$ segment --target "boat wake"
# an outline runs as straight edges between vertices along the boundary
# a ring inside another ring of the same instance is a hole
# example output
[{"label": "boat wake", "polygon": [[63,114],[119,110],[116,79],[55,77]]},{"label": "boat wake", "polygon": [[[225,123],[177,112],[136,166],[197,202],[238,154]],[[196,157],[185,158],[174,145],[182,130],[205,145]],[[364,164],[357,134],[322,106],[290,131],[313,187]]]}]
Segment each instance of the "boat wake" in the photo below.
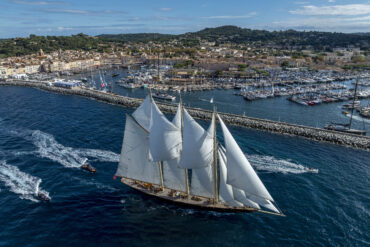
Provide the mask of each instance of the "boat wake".
[{"label": "boat wake", "polygon": [[294,174],[311,173],[318,173],[318,169],[309,168],[299,164],[294,163],[288,160],[278,159],[272,156],[268,156],[258,155],[252,154],[254,155],[246,155],[247,159],[250,161],[251,165],[257,169],[258,170],[271,172],[276,173],[282,173],[286,174],[290,173]]},{"label": "boat wake", "polygon": [[101,150],[95,149],[77,149],[69,147],[66,147],[59,143],[55,140],[54,136],[51,135],[38,130],[37,130],[32,133],[32,141],[34,145],[38,148],[37,153],[42,157],[47,158],[59,163],[64,166],[70,168],[78,168],[90,158],[93,160],[104,162],[119,162],[119,155],[110,151]]},{"label": "boat wake", "polygon": [[[353,115],[352,119],[353,119],[360,122],[370,123],[370,119],[362,118],[362,117],[357,115]],[[348,114],[344,115],[349,118],[350,118],[351,114],[350,113]]]},{"label": "boat wake", "polygon": [[15,166],[9,165],[5,161],[1,161],[0,168],[0,179],[10,191],[14,193],[19,194],[21,199],[25,199],[30,200],[35,202],[39,202],[37,195],[40,191],[41,192],[49,197],[49,193],[47,191],[40,189],[40,185],[42,181],[41,179],[30,175],[21,171]]}]

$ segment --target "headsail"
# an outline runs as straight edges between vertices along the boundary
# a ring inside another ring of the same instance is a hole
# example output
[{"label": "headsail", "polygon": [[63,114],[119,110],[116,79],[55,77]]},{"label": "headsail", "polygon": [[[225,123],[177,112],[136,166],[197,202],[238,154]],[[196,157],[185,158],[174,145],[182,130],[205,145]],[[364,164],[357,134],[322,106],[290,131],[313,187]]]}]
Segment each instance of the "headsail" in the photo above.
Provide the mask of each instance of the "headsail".
[{"label": "headsail", "polygon": [[150,153],[153,161],[164,161],[173,159],[179,157],[181,153],[181,145],[182,143],[181,130],[171,123],[167,119],[157,106],[153,100],[152,105],[152,118],[151,122],[149,138],[150,148]]},{"label": "headsail", "polygon": [[224,202],[232,206],[243,206],[243,204],[234,200],[233,190],[232,186],[227,184],[226,182],[227,178],[227,172],[225,163],[226,163],[224,159],[226,158],[221,154],[221,150],[218,151],[219,161],[220,178],[219,181],[220,181],[219,188],[219,198],[221,202]]},{"label": "headsail", "polygon": [[227,183],[231,185],[235,188],[241,189],[247,193],[247,194],[271,201],[273,201],[271,196],[248,161],[222,120],[218,114],[218,118],[220,122],[224,136],[226,152],[227,170]]},{"label": "headsail", "polygon": [[160,179],[157,164],[148,160],[147,154],[149,150],[149,143],[148,139],[149,133],[142,127],[132,118],[126,114],[126,123],[121,154],[120,161],[116,174],[118,176],[135,179],[140,181],[147,182],[155,184],[160,184]]},{"label": "headsail", "polygon": [[149,130],[151,123],[151,99],[149,95],[144,99],[144,100],[142,104],[132,113],[132,115],[139,124],[147,130]]}]

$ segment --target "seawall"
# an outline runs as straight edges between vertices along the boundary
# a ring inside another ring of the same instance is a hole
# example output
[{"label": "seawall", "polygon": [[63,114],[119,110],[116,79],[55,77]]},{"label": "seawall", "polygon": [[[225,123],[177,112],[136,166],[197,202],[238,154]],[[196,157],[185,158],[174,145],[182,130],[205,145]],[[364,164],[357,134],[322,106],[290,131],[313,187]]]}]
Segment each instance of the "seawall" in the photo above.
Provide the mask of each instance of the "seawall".
[{"label": "seawall", "polygon": [[[302,137],[317,141],[327,142],[361,149],[370,150],[370,137],[366,136],[361,136],[333,131],[305,126],[279,122],[269,120],[254,118],[232,114],[219,112],[219,114],[226,123],[230,124],[274,133],[290,135]],[[55,93],[67,95],[76,95],[81,96],[116,105],[121,105],[125,107],[136,108],[141,104],[142,99],[133,98],[121,96],[116,94],[106,93],[99,91],[82,88],[74,89],[67,89],[50,86],[39,82],[17,81],[9,81],[5,82],[0,82],[0,86],[14,86],[31,87]],[[212,111],[196,108],[191,108],[187,107],[188,111],[193,117],[206,120],[210,120],[212,115]],[[157,103],[158,106],[164,113],[175,114],[178,106],[164,103]]]}]

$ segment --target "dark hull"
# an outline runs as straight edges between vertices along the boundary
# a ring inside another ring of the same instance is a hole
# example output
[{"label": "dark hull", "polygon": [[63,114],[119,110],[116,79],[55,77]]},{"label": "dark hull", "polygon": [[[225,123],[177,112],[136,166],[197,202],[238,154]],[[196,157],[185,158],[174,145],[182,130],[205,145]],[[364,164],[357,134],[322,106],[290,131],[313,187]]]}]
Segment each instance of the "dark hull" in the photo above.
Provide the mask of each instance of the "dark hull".
[{"label": "dark hull", "polygon": [[151,187],[150,189],[144,186],[147,183],[140,182],[132,179],[126,178],[122,178],[120,181],[131,188],[150,196],[178,205],[182,207],[191,208],[202,210],[221,212],[242,212],[247,213],[252,212],[256,212],[261,211],[256,209],[247,207],[232,207],[222,203],[213,203],[213,199],[202,197],[196,196],[197,200],[191,199],[195,197],[188,198],[182,191],[181,196],[171,196],[170,194],[171,190],[164,188],[162,191],[158,185],[150,185]]}]

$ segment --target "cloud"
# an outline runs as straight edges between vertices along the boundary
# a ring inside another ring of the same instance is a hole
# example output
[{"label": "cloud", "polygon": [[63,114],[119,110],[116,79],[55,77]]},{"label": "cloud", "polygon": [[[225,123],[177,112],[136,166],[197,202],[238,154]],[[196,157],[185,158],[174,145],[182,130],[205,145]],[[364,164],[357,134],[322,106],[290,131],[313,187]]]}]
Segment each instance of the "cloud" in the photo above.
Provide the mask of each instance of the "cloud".
[{"label": "cloud", "polygon": [[98,11],[94,10],[90,10],[72,9],[68,9],[52,8],[48,8],[46,9],[41,9],[40,11],[47,13],[63,14],[67,14],[86,15],[93,15],[97,16],[102,15],[123,14],[127,13],[123,11],[113,10],[100,10]]},{"label": "cloud", "polygon": [[230,15],[220,16],[214,16],[200,17],[203,19],[243,19],[250,18],[258,14],[255,12],[251,12],[246,15],[234,16]]},{"label": "cloud", "polygon": [[67,4],[66,2],[60,1],[32,1],[16,0],[15,0],[10,1],[17,4],[28,5],[50,5],[63,4]]},{"label": "cloud", "polygon": [[297,1],[293,3],[299,5],[309,4],[309,2],[303,1]]},{"label": "cloud", "polygon": [[73,9],[44,9],[43,12],[55,13],[70,14],[77,14],[86,15],[90,14],[90,11],[85,10]]},{"label": "cloud", "polygon": [[164,12],[168,12],[173,10],[173,8],[169,8],[165,7],[164,8],[160,8],[159,10]]},{"label": "cloud", "polygon": [[300,19],[296,18],[282,21],[276,21],[271,24],[267,29],[285,29],[306,30],[327,31],[334,32],[332,31],[347,32],[370,32],[370,16],[362,17],[351,17],[347,18],[339,17],[315,17],[317,16]]},{"label": "cloud", "polygon": [[336,1],[334,0],[328,0],[329,3],[334,3]]},{"label": "cloud", "polygon": [[346,5],[342,5],[324,6],[314,6],[312,5],[308,6],[304,6],[299,9],[288,11],[292,14],[302,15],[319,16],[325,16],[341,15],[345,16],[352,15],[359,15],[370,14],[370,5],[368,4],[350,4]]}]

